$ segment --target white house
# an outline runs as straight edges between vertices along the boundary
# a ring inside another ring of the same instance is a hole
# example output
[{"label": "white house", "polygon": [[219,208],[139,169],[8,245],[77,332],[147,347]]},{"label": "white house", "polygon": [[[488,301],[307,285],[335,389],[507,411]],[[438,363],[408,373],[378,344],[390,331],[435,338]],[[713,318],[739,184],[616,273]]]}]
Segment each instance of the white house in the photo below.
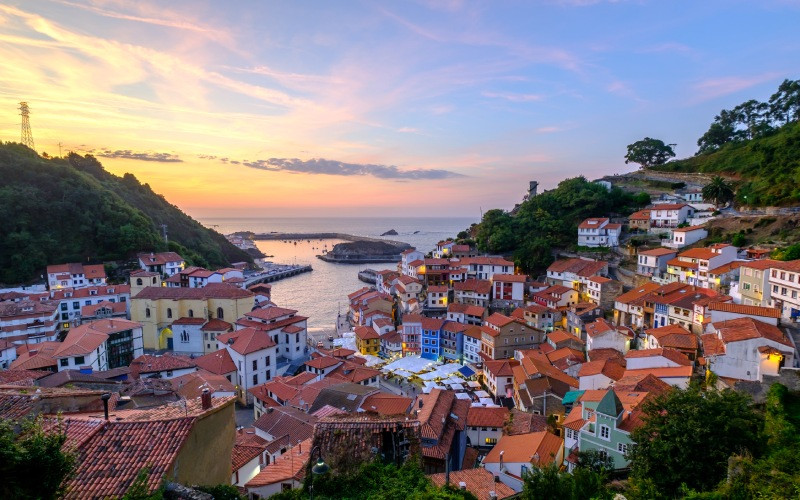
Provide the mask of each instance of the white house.
[{"label": "white house", "polygon": [[654,368],[664,368],[668,367],[693,366],[693,362],[684,354],[676,350],[668,348],[657,348],[655,349],[645,349],[628,351],[625,356],[626,364],[628,370],[634,370]]},{"label": "white house", "polygon": [[119,284],[117,285],[93,285],[80,288],[64,288],[51,290],[50,295],[51,300],[58,301],[58,320],[66,328],[80,324],[84,306],[95,305],[102,302],[119,303],[125,303],[126,317],[129,313],[130,293],[130,285]]},{"label": "white house", "polygon": [[265,331],[254,328],[244,328],[217,336],[218,347],[227,349],[237,369],[237,379],[236,384],[240,391],[240,397],[244,397],[249,405],[252,401],[252,394],[247,390],[270,380],[277,375],[277,346],[271,336]]},{"label": "white house", "polygon": [[444,285],[432,285],[427,287],[426,295],[425,308],[431,310],[438,310],[443,312],[446,310],[448,301],[448,287]]},{"label": "white house", "polygon": [[694,248],[678,254],[677,258],[669,261],[667,271],[669,281],[677,281],[705,288],[711,288],[712,271],[717,269],[736,260],[738,251],[736,247],[728,244],[715,244],[705,248]]},{"label": "white house", "polygon": [[171,326],[172,334],[172,350],[175,352],[188,355],[202,355],[206,353],[202,328],[207,322],[205,318],[193,317],[184,317],[174,321]]},{"label": "white house", "polygon": [[122,319],[106,319],[87,323],[71,329],[53,356],[57,361],[57,367],[58,371],[89,369],[93,371],[100,371],[127,366],[136,358],[143,355],[142,324]]},{"label": "white house", "polygon": [[91,265],[84,265],[80,263],[69,263],[67,264],[53,265],[47,266],[47,282],[50,290],[55,290],[63,288],[79,288],[87,286],[100,285],[106,285],[106,276],[105,269],[103,264]]},{"label": "white house", "polygon": [[504,407],[470,407],[467,414],[466,425],[468,445],[475,447],[493,447],[503,435],[503,428],[509,416],[509,409]]},{"label": "white house", "polygon": [[622,228],[621,224],[616,224],[610,223],[608,218],[588,218],[579,224],[578,229],[578,245],[585,247],[615,247],[619,245],[619,238]]},{"label": "white house", "polygon": [[694,209],[689,205],[685,203],[674,203],[672,204],[657,204],[649,208],[650,212],[650,223],[651,231],[655,231],[666,228],[676,228],[694,214]]},{"label": "white house", "polygon": [[787,320],[796,321],[800,318],[800,261],[792,261],[788,262],[779,262],[769,269],[768,284],[770,291],[769,295],[770,297],[769,305],[781,310],[782,317]]},{"label": "white house", "polygon": [[638,252],[637,265],[637,274],[644,276],[659,276],[666,272],[667,268],[667,262],[676,257],[678,251],[665,248],[654,248],[656,249],[643,250]]},{"label": "white house", "polygon": [[419,251],[414,248],[410,248],[401,253],[401,261],[400,266],[402,274],[409,276],[416,277],[417,266],[411,264],[416,261],[424,261],[425,256],[423,252]]},{"label": "white house", "polygon": [[481,350],[481,339],[482,335],[480,327],[472,325],[463,332],[463,350],[464,360],[469,363],[476,364],[481,362],[480,352]]},{"label": "white house", "polygon": [[586,342],[588,351],[596,349],[609,348],[618,351],[623,354],[629,351],[631,342],[634,335],[632,330],[625,326],[614,326],[603,318],[597,318],[592,322],[585,325],[587,335]]},{"label": "white house", "polygon": [[307,317],[298,315],[296,310],[271,305],[266,307],[257,308],[247,313],[241,318],[236,321],[236,329],[253,328],[267,333],[276,345],[276,355],[294,361],[306,358],[307,338]]},{"label": "white house", "polygon": [[681,248],[695,243],[707,237],[708,233],[704,226],[690,226],[673,230],[671,239],[667,240],[662,240],[662,245],[671,248]]},{"label": "white house", "polygon": [[0,339],[0,369],[8,369],[11,364],[17,357],[16,346],[8,341]]},{"label": "white house", "polygon": [[710,313],[710,322],[719,322],[747,317],[776,326],[781,315],[781,311],[775,308],[750,305],[737,304],[730,302],[713,302],[708,305],[708,309]]},{"label": "white house", "polygon": [[151,253],[138,254],[139,265],[144,271],[155,272],[168,276],[172,276],[185,268],[185,260],[178,254],[174,252]]},{"label": "white house", "polygon": [[504,301],[522,304],[524,297],[524,293],[525,283],[527,279],[527,275],[511,274],[495,274],[492,278],[492,295],[494,300]]},{"label": "white house", "polygon": [[482,256],[478,257],[469,257],[461,259],[458,264],[467,271],[468,277],[480,280],[491,280],[495,274],[512,274],[514,271],[514,263],[507,260],[501,257],[489,256]]},{"label": "white house", "polygon": [[776,326],[749,318],[740,318],[724,321],[711,323],[708,328],[709,333],[702,335],[703,352],[710,370],[719,376],[761,382],[764,375],[776,376],[782,367],[792,367],[794,363],[794,346],[782,331]]},{"label": "white house", "polygon": [[523,434],[502,436],[483,461],[484,467],[501,481],[518,493],[522,491],[522,476],[533,467],[544,467],[553,463],[560,465],[563,461],[564,449],[564,441],[559,437],[546,431]]}]

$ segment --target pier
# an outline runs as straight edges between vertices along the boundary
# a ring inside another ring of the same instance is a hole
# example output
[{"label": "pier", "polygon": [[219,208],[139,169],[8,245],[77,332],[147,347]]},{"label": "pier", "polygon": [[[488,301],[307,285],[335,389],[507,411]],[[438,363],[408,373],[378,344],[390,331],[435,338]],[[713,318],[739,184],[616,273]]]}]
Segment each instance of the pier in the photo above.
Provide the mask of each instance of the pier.
[{"label": "pier", "polygon": [[328,232],[324,233],[268,233],[252,234],[251,239],[255,241],[260,240],[310,240],[335,239],[355,242],[359,241],[380,242],[390,244],[402,248],[407,248],[411,246],[407,243],[388,239],[361,236],[344,233]]},{"label": "pier", "polygon": [[269,283],[277,281],[303,273],[312,271],[313,270],[311,265],[298,266],[289,266],[285,269],[264,271],[260,273],[251,275],[245,277],[245,288],[248,288],[253,285],[261,283]]}]

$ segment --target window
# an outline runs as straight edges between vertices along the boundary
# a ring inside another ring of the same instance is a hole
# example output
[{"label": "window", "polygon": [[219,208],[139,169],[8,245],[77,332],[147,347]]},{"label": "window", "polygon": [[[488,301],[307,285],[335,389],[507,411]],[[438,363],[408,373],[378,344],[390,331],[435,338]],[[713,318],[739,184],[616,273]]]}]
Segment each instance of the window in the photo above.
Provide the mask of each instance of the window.
[{"label": "window", "polygon": [[625,454],[627,453],[628,445],[623,443],[618,443],[617,448],[617,449],[620,453]]},{"label": "window", "polygon": [[257,359],[254,359],[252,362],[252,368],[253,370],[257,370]]},{"label": "window", "polygon": [[778,293],[779,287],[777,285],[773,285],[773,293]]},{"label": "window", "polygon": [[141,286],[143,283],[141,278],[137,278],[136,283],[139,286]]},{"label": "window", "polygon": [[189,334],[185,330],[181,332],[181,334],[180,338],[182,343],[188,343],[189,341]]},{"label": "window", "polygon": [[220,319],[224,319],[224,311],[222,307],[218,307],[217,310],[217,318]]},{"label": "window", "polygon": [[265,359],[265,366],[269,367],[271,360],[270,356],[266,356]]},{"label": "window", "polygon": [[253,373],[252,380],[253,385],[257,385],[258,383],[258,375]]},{"label": "window", "polygon": [[82,365],[85,361],[85,360],[84,356],[78,356],[74,358],[74,360],[76,365]]},{"label": "window", "polygon": [[610,428],[607,426],[604,425],[600,426],[600,436],[602,439],[609,440],[610,438]]},{"label": "window", "polygon": [[151,317],[151,313],[149,308],[146,308],[145,313],[146,318],[150,318]]},{"label": "window", "polygon": [[167,318],[172,318],[172,310],[171,308],[167,308]]},{"label": "window", "polygon": [[192,309],[189,309],[188,311],[188,315],[190,318],[195,316],[194,315],[194,314]]},{"label": "window", "polygon": [[60,364],[60,366],[64,367],[68,366],[68,358],[63,358],[59,360]]},{"label": "window", "polygon": [[73,308],[73,310],[76,310],[80,308],[80,305],[78,301],[74,301],[72,304]]},{"label": "window", "polygon": [[67,311],[68,307],[68,304],[64,302],[63,301],[60,305],[61,311]]}]

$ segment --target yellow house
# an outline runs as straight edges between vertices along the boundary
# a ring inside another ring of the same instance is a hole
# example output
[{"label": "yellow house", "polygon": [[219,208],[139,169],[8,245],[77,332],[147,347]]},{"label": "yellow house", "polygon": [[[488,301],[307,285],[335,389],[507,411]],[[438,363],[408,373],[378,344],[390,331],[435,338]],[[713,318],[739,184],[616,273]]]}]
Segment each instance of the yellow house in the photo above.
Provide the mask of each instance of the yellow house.
[{"label": "yellow house", "polygon": [[132,320],[142,323],[143,330],[144,349],[163,349],[168,347],[169,328],[175,320],[185,317],[196,317],[210,319],[219,319],[232,323],[253,309],[254,303],[254,294],[247,290],[223,283],[212,283],[202,288],[185,288],[152,286],[144,288],[132,297],[130,308]]},{"label": "yellow house", "polygon": [[361,354],[378,356],[380,348],[380,336],[373,328],[365,326],[360,326],[355,328],[355,335],[357,348]]}]

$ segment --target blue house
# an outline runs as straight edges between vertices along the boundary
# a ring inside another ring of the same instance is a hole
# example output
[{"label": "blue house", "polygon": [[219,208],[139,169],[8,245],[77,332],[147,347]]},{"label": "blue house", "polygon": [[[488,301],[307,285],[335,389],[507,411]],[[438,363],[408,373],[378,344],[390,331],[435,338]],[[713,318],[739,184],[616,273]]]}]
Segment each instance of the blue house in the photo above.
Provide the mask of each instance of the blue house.
[{"label": "blue house", "polygon": [[452,360],[463,364],[464,358],[464,331],[470,326],[468,325],[452,321],[447,321],[442,328],[442,333],[440,342],[443,356],[446,360]]},{"label": "blue house", "polygon": [[425,359],[438,360],[442,355],[442,329],[446,320],[431,318],[426,318],[422,317],[421,352],[421,357]]}]

